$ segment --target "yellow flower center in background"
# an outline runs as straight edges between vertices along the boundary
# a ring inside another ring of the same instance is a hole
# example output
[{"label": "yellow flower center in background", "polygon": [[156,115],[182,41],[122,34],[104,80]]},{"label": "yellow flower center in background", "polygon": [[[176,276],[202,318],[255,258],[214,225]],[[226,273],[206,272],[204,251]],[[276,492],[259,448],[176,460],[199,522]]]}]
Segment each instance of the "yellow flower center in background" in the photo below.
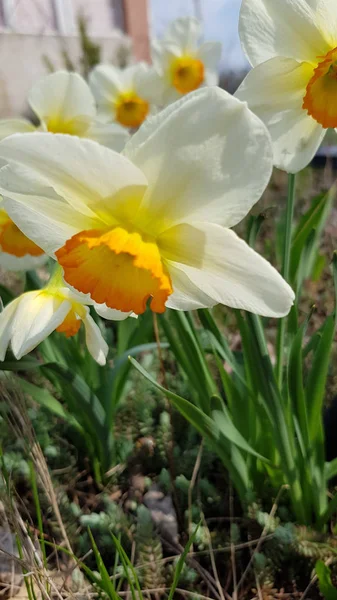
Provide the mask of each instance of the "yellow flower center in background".
[{"label": "yellow flower center in background", "polygon": [[152,297],[150,307],[153,312],[160,313],[165,312],[165,303],[173,290],[169,276],[162,262],[158,247],[155,242],[144,240],[138,232],[129,232],[120,226],[109,230],[92,230],[80,232],[67,241],[65,245],[56,252],[59,264],[64,268],[64,280],[79,291],[90,294],[92,299],[98,303],[105,303],[110,307],[124,312],[145,313],[147,300]]},{"label": "yellow flower center in background", "polygon": [[147,116],[149,111],[149,103],[137,95],[134,91],[121,93],[115,103],[116,119],[122,126],[135,128],[139,127],[143,122]]},{"label": "yellow flower center in background", "polygon": [[78,118],[67,121],[64,121],[60,116],[48,117],[50,118],[45,119],[45,124],[47,128],[48,132],[55,133],[59,133],[79,136],[79,137],[83,136],[88,129],[89,124],[86,118],[82,120]]},{"label": "yellow flower center in background", "polygon": [[195,90],[203,83],[205,74],[204,71],[204,63],[198,59],[188,56],[181,56],[181,57],[174,58],[170,66],[170,73],[172,84],[181,94],[185,94]]},{"label": "yellow flower center in background", "polygon": [[0,246],[2,251],[15,256],[19,258],[27,255],[34,256],[40,256],[44,253],[42,249],[38,247],[35,243],[25,236],[21,231],[14,223],[7,214],[5,210],[0,209]]},{"label": "yellow flower center in background", "polygon": [[67,338],[74,336],[80,328],[81,324],[81,319],[77,318],[76,313],[72,309],[66,317],[62,323],[55,330],[59,332],[65,334]]},{"label": "yellow flower center in background", "polygon": [[318,65],[314,73],[307,86],[303,104],[303,108],[319,123],[325,128],[337,128],[337,47],[328,53]]}]

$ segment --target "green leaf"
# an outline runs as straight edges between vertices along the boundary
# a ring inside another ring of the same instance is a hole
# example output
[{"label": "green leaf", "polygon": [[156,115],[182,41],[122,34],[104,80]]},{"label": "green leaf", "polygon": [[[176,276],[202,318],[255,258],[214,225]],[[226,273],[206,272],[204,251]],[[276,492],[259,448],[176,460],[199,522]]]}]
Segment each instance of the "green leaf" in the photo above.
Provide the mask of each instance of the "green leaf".
[{"label": "green leaf", "polygon": [[192,535],[188,541],[178,561],[174,575],[173,581],[168,598],[168,600],[172,600],[177,587],[179,582],[180,576],[182,571],[188,554],[192,544],[194,541],[197,533],[200,526],[200,521]]},{"label": "green leaf", "polygon": [[114,442],[112,434],[112,423],[107,420],[105,411],[94,392],[81,377],[63,365],[51,363],[41,367],[41,371],[50,379],[54,382],[56,381],[61,387],[64,398],[70,411],[75,417],[82,427],[91,444],[90,450],[93,456],[98,459],[104,471],[108,470],[113,462],[114,454]]},{"label": "green leaf", "polygon": [[107,595],[111,600],[120,600],[120,596],[116,593],[115,587],[111,580],[108,572],[106,568],[90,529],[88,531],[90,538],[98,570],[100,575],[101,581],[101,586]]},{"label": "green leaf", "polygon": [[212,416],[217,424],[222,435],[224,435],[229,441],[237,446],[246,452],[258,458],[262,461],[268,464],[271,464],[271,461],[254,450],[237,429],[232,421],[227,408],[223,405],[223,411],[213,411]]},{"label": "green leaf", "polygon": [[332,186],[328,193],[322,193],[313,200],[310,208],[300,221],[294,235],[291,251],[290,274],[290,281],[294,282],[298,267],[300,265],[301,255],[309,236],[314,229],[316,231],[315,238],[315,244],[313,244],[311,251],[311,258],[308,265],[307,275],[310,274],[317,255],[317,249],[321,233],[329,213],[336,194],[336,186]]},{"label": "green leaf", "polygon": [[0,298],[3,305],[5,306],[14,299],[14,295],[11,290],[10,290],[5,286],[2,284],[0,284]]},{"label": "green leaf", "polygon": [[49,391],[44,388],[33,384],[24,379],[18,378],[17,380],[22,390],[31,397],[36,403],[41,405],[49,410],[57,416],[69,422],[70,422],[78,428],[82,429],[76,419],[65,410],[63,406]]},{"label": "green leaf", "polygon": [[319,584],[319,588],[321,593],[326,600],[337,600],[337,589],[333,585],[331,579],[331,573],[329,568],[321,559],[316,562],[315,568],[316,574],[318,578]]},{"label": "green leaf", "polygon": [[[143,600],[143,596],[141,590],[137,574],[134,568],[132,563],[123,548],[118,538],[110,531],[112,538],[120,557],[124,570],[124,574],[129,584],[132,596],[132,600]],[[131,571],[132,577],[129,576]],[[137,589],[138,594],[135,593]]]},{"label": "green leaf", "polygon": [[25,357],[19,360],[14,359],[10,359],[0,362],[0,371],[27,371],[39,368],[41,367],[41,363],[35,358],[29,356],[25,356]]},{"label": "green leaf", "polygon": [[311,370],[306,385],[306,391],[309,421],[309,429],[311,439],[315,439],[321,428],[323,402],[324,404],[325,390],[327,377],[330,364],[331,351],[335,332],[335,320],[334,316],[330,316],[326,320],[322,331],[322,335],[314,355]]}]

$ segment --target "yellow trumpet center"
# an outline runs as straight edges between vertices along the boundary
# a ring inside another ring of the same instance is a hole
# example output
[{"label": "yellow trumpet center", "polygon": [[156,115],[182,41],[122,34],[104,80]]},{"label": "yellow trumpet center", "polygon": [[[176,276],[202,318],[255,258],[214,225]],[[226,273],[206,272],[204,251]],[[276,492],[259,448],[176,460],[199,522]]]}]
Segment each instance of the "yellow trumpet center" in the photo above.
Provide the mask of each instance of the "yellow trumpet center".
[{"label": "yellow trumpet center", "polygon": [[320,124],[325,128],[337,128],[337,47],[328,53],[318,65],[314,71],[314,73],[307,86],[303,104],[303,108]]},{"label": "yellow trumpet center", "polygon": [[115,104],[116,115],[116,119],[122,126],[135,128],[140,126],[148,115],[149,109],[149,103],[140,97],[133,91],[129,91],[120,94]]},{"label": "yellow trumpet center", "polygon": [[154,312],[161,313],[165,311],[165,303],[173,290],[169,276],[165,267],[162,262],[157,244],[150,240],[144,240],[138,232],[130,232],[120,226],[107,230],[95,230],[83,231],[75,235],[60,249],[56,253],[59,264],[63,267],[65,281],[81,292],[90,294],[92,299],[98,303],[106,303],[109,307],[125,312],[133,312],[141,315],[146,309],[146,302],[151,298],[150,308]]},{"label": "yellow trumpet center", "polygon": [[188,56],[182,56],[174,59],[170,66],[170,72],[172,84],[181,94],[185,94],[195,90],[203,83],[205,75],[205,71],[203,62],[196,58]]},{"label": "yellow trumpet center", "polygon": [[63,322],[55,330],[61,333],[64,333],[67,338],[73,336],[77,333],[80,328],[81,324],[81,319],[77,317],[77,316],[74,310],[70,310]]},{"label": "yellow trumpet center", "polygon": [[2,251],[20,258],[27,255],[34,256],[39,256],[43,254],[43,250],[36,245],[36,244],[24,235],[21,231],[14,223],[2,208],[0,211],[0,246]]}]

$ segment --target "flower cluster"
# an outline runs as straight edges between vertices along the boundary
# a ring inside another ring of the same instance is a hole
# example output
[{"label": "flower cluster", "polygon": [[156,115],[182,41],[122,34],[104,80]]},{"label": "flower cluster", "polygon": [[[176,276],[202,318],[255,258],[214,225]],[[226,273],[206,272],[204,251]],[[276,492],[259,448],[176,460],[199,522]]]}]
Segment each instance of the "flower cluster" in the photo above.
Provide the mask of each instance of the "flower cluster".
[{"label": "flower cluster", "polygon": [[179,19],[170,26],[163,40],[153,43],[153,65],[137,64],[121,70],[111,65],[99,65],[90,73],[88,85],[79,75],[62,71],[51,74],[34,86],[27,100],[41,123],[36,129],[29,121],[13,119],[0,122],[0,191],[2,198],[0,213],[0,263],[6,256],[8,268],[29,269],[50,257],[57,263],[57,273],[43,290],[27,293],[10,303],[0,315],[0,357],[3,361],[9,343],[17,359],[27,353],[55,329],[73,336],[84,322],[89,352],[103,365],[108,348],[89,313],[90,304],[102,317],[117,319],[140,315],[148,308],[158,314],[169,308],[186,311],[220,304],[270,317],[282,317],[288,313],[295,297],[292,290],[275,269],[232,231],[260,198],[268,184],[274,163],[288,170],[300,168],[312,157],[326,127],[336,126],[333,98],[337,60],[331,28],[323,33],[323,24],[329,21],[329,2],[324,2],[325,12],[316,10],[305,0],[285,0],[280,10],[278,0],[243,0],[240,24],[243,46],[255,66],[234,97],[217,87],[221,47],[219,43],[201,42],[200,24],[195,19]]}]

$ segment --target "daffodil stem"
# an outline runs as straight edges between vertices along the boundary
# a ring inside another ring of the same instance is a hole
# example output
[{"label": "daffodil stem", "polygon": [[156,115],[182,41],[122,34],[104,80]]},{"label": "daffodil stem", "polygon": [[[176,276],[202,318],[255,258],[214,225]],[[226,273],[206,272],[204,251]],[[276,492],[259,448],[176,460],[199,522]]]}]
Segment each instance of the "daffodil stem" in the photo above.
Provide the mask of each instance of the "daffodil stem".
[{"label": "daffodil stem", "polygon": [[[295,198],[295,174],[288,174],[288,190],[286,214],[285,233],[284,238],[283,255],[282,274],[285,280],[289,283],[290,262],[291,254],[291,248],[292,228],[294,212]],[[277,358],[276,375],[279,388],[280,390],[282,388],[283,380],[283,368],[286,338],[288,321],[288,317],[280,319],[278,332],[277,353]]]}]

